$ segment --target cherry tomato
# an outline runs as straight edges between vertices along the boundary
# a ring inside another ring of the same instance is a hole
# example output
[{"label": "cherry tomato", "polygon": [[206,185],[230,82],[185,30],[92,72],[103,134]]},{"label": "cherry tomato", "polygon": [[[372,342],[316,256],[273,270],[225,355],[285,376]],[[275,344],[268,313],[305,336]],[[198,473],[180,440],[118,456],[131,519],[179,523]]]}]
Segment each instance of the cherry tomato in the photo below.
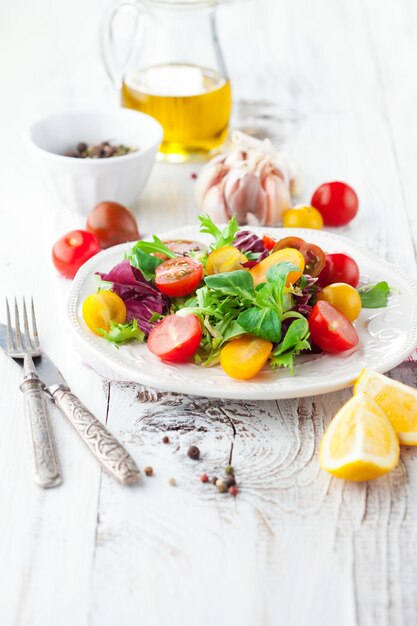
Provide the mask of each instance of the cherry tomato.
[{"label": "cherry tomato", "polygon": [[263,368],[267,361],[273,348],[273,344],[267,340],[249,335],[245,335],[227,343],[220,353],[220,363],[225,372],[233,378],[245,380],[253,377]]},{"label": "cherry tomato", "polygon": [[52,259],[55,267],[62,275],[68,278],[73,278],[81,266],[90,258],[96,254],[101,250],[100,244],[98,238],[92,233],[82,230],[74,230],[59,239],[54,245],[52,251]]},{"label": "cherry tomato", "polygon": [[148,338],[147,345],[150,351],[164,361],[179,362],[184,362],[194,355],[198,348],[202,337],[202,332],[200,322],[197,316],[192,314],[182,316],[173,314],[167,316],[152,329]]},{"label": "cherry tomato", "polygon": [[323,288],[330,284],[342,282],[351,285],[352,287],[356,287],[359,281],[359,269],[357,263],[349,256],[343,253],[334,253],[330,254],[326,254],[326,262],[319,276],[318,283]]},{"label": "cherry tomato", "polygon": [[264,247],[268,250],[272,250],[274,247],[276,243],[276,240],[266,235],[264,235],[262,240],[263,242]]},{"label": "cherry tomato", "polygon": [[332,226],[341,226],[350,222],[357,215],[359,204],[358,197],[354,189],[345,183],[336,181],[322,184],[317,188],[312,197],[311,201],[311,205],[317,209],[322,215],[325,225]]},{"label": "cherry tomato", "polygon": [[[189,252],[196,252],[203,251],[207,250],[207,246],[203,243],[197,241],[191,240],[166,240],[162,242],[173,252],[179,256],[190,256]],[[152,253],[156,256],[166,261],[169,257],[162,253]]]},{"label": "cherry tomato", "polygon": [[82,311],[83,317],[87,325],[94,333],[99,334],[96,330],[101,329],[106,331],[110,331],[110,322],[120,323],[124,323],[126,319],[126,307],[124,301],[114,292],[107,290],[101,290],[96,293],[92,294],[86,298],[83,304]]},{"label": "cherry tomato", "polygon": [[283,227],[289,227],[319,229],[323,228],[323,218],[320,212],[315,208],[311,206],[296,206],[285,211],[283,215]]},{"label": "cherry tomato", "polygon": [[317,300],[323,300],[331,304],[340,311],[352,322],[359,316],[362,308],[361,298],[356,289],[350,285],[345,283],[334,283],[327,286],[317,294]]},{"label": "cherry tomato", "polygon": [[161,292],[171,297],[180,297],[185,296],[193,292],[198,287],[203,275],[203,268],[201,264],[187,257],[183,256],[167,260],[157,267],[155,271],[155,284]]},{"label": "cherry tomato", "polygon": [[354,327],[346,316],[331,304],[325,301],[318,301],[313,308],[308,319],[311,339],[313,343],[324,351],[330,353],[336,353],[351,349],[358,344],[359,338]]},{"label": "cherry tomato", "polygon": [[313,277],[317,277],[325,266],[326,256],[322,249],[317,245],[308,243],[304,239],[297,237],[287,237],[278,241],[274,247],[273,252],[286,248],[293,248],[300,251],[304,258],[305,262],[304,272]]},{"label": "cherry tomato", "polygon": [[102,247],[107,248],[114,245],[131,241],[135,241],[139,239],[139,234],[136,219],[129,209],[118,203],[107,201],[98,204],[91,212],[87,221],[87,230],[95,234],[99,240]]},{"label": "cherry tomato", "polygon": [[242,264],[247,263],[247,257],[234,246],[224,246],[215,250],[208,255],[206,263],[206,273],[209,275],[226,272],[230,272],[235,270],[242,269]]},{"label": "cherry tomato", "polygon": [[284,261],[288,261],[298,267],[300,271],[294,271],[290,272],[287,278],[286,285],[294,284],[301,276],[304,270],[305,263],[303,255],[297,250],[293,248],[284,248],[272,253],[249,270],[253,278],[255,287],[260,284],[266,282],[266,272],[272,266]]}]

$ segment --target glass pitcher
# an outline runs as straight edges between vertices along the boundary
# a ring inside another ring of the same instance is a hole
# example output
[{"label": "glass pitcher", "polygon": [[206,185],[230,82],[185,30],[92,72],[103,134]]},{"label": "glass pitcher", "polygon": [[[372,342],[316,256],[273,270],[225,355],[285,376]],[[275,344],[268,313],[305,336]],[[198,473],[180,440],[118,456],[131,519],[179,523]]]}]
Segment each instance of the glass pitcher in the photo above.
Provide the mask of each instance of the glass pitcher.
[{"label": "glass pitcher", "polygon": [[[102,31],[102,50],[106,68],[115,85],[121,89],[121,101],[123,106],[139,110],[156,118],[164,127],[164,140],[160,149],[165,159],[173,161],[185,161],[197,156],[210,156],[226,139],[231,108],[231,89],[217,35],[216,22],[217,0],[121,0],[111,10],[104,21]],[[116,47],[123,40],[122,53]]]}]

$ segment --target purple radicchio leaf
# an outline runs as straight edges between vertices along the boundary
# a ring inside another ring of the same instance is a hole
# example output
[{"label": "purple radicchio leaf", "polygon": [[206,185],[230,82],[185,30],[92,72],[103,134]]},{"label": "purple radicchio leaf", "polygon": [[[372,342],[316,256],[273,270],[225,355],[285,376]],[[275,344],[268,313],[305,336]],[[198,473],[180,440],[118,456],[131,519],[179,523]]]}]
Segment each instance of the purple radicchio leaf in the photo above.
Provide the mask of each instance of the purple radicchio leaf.
[{"label": "purple radicchio leaf", "polygon": [[238,248],[242,253],[246,252],[261,253],[268,252],[265,247],[261,238],[249,231],[245,230],[240,230],[237,234],[234,240],[233,245]]},{"label": "purple radicchio leaf", "polygon": [[153,313],[164,314],[168,312],[170,304],[169,299],[144,278],[142,273],[138,269],[131,266],[129,260],[124,260],[113,268],[107,273],[97,273],[103,281],[112,283],[112,290],[123,299],[126,306],[127,315],[126,322],[137,320],[138,326],[147,336],[156,322],[149,323],[149,320]]},{"label": "purple radicchio leaf", "polygon": [[316,284],[318,279],[312,277],[308,275],[304,275],[304,277],[307,281],[307,285],[302,289],[302,293],[299,295],[293,295],[295,304],[292,310],[296,311],[308,318],[311,311],[312,307],[314,303],[312,299],[320,289],[318,285]]}]

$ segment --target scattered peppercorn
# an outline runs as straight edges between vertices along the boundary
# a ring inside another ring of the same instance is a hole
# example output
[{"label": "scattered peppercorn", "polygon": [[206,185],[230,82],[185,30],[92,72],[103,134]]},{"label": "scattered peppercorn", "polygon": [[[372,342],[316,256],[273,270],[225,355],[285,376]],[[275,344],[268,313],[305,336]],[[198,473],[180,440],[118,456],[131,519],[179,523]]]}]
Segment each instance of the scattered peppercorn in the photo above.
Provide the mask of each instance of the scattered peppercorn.
[{"label": "scattered peppercorn", "polygon": [[192,446],[190,446],[187,452],[187,455],[193,460],[198,460],[200,457],[200,451],[198,447],[194,445]]},{"label": "scattered peppercorn", "polygon": [[225,473],[228,475],[234,475],[234,470],[233,466],[229,465],[225,467]]},{"label": "scattered peppercorn", "polygon": [[224,479],[225,485],[226,483],[227,488],[229,488],[237,484],[234,476],[229,475]]},{"label": "scattered peppercorn", "polygon": [[238,493],[238,488],[235,484],[228,489],[228,491],[231,495],[235,497]]},{"label": "scattered peppercorn", "polygon": [[206,483],[209,481],[209,478],[207,474],[203,473],[200,478],[201,482]]},{"label": "scattered peppercorn", "polygon": [[170,441],[168,436],[166,435],[162,438],[162,442],[165,444],[168,444]]},{"label": "scattered peppercorn", "polygon": [[197,173],[193,172],[192,174],[191,172],[191,178],[195,180],[196,178],[197,180],[198,175],[197,177]]},{"label": "scattered peppercorn", "polygon": [[218,479],[217,476],[214,476],[213,478],[212,476],[211,483],[215,485]]},{"label": "scattered peppercorn", "polygon": [[144,468],[144,473],[145,471],[146,476],[152,476],[153,474],[153,468],[150,466],[148,466]]},{"label": "scattered peppercorn", "polygon": [[123,156],[138,150],[135,148],[126,146],[122,144],[118,145],[113,145],[108,141],[104,141],[96,145],[93,145],[82,142],[78,143],[75,150],[68,150],[65,155],[74,158],[92,158],[90,159],[107,158],[117,156]]},{"label": "scattered peppercorn", "polygon": [[177,484],[176,479],[172,477],[172,478],[169,479],[168,482],[171,486],[176,486]]},{"label": "scattered peppercorn", "polygon": [[216,486],[217,490],[221,493],[225,493],[227,491],[227,487],[224,480],[220,479],[219,478],[216,482]]}]

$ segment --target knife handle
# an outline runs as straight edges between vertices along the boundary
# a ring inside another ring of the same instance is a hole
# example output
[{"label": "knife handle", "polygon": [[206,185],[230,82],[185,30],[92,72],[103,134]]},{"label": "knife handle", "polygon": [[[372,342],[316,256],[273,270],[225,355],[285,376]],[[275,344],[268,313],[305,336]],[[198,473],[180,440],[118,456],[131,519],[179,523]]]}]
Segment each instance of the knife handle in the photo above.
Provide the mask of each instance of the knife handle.
[{"label": "knife handle", "polygon": [[29,436],[29,440],[34,480],[38,485],[44,488],[49,488],[59,485],[62,481],[47,408],[43,391],[44,385],[35,374],[29,374],[21,384],[20,388],[24,395],[24,399],[25,413]]},{"label": "knife handle", "polygon": [[107,429],[82,403],[74,394],[64,387],[59,387],[55,390],[51,390],[52,399],[68,419],[81,438],[103,467],[109,473],[122,484],[130,485],[136,482],[140,476],[140,472],[134,460],[127,451]]}]

